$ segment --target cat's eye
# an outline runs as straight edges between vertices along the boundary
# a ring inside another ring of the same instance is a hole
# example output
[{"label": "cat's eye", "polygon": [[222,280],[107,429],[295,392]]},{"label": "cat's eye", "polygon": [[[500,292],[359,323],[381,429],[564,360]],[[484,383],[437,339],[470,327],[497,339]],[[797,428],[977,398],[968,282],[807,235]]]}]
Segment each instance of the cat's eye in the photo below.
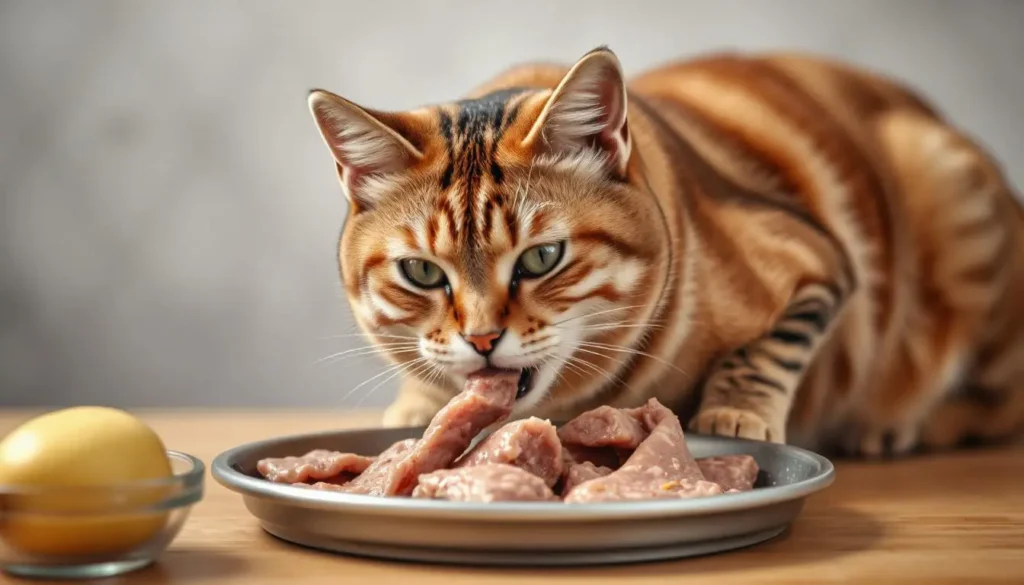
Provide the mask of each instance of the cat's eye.
[{"label": "cat's eye", "polygon": [[560,261],[564,250],[564,244],[560,242],[558,243],[548,243],[535,246],[523,252],[518,261],[518,268],[520,273],[526,277],[539,277],[544,275],[551,271]]},{"label": "cat's eye", "polygon": [[415,258],[403,259],[398,263],[404,276],[414,285],[426,289],[442,287],[446,282],[446,277],[444,271],[436,264],[432,262]]}]

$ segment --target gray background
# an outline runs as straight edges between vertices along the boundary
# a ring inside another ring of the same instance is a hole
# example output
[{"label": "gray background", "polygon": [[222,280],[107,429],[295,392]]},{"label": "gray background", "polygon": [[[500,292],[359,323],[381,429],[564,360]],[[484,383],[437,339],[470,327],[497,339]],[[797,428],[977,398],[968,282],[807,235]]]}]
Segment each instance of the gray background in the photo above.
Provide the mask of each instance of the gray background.
[{"label": "gray background", "polygon": [[335,244],[345,208],[329,160],[305,108],[305,90],[319,85],[376,108],[400,108],[452,98],[515,61],[540,58],[570,61],[596,45],[609,43],[630,72],[688,53],[717,48],[803,48],[840,56],[901,76],[921,89],[1001,158],[1018,186],[1024,183],[1024,1],[694,2],[674,0],[639,2],[520,0],[499,3],[470,0],[385,2],[67,1],[26,0],[0,3],[0,405],[102,403],[126,406],[368,406],[386,403],[395,385],[343,398],[347,388],[381,370],[373,357],[319,365],[316,359],[360,344],[359,339],[331,337],[353,331],[335,267]]}]

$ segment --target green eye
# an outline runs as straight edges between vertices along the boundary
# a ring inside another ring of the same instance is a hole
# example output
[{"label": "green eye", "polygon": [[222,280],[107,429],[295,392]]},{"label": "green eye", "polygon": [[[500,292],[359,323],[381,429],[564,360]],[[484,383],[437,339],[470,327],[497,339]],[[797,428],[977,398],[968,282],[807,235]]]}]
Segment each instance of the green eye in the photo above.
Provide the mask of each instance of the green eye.
[{"label": "green eye", "polygon": [[564,249],[564,243],[550,243],[536,246],[525,251],[520,257],[518,263],[519,269],[523,276],[532,277],[540,277],[552,270],[559,262],[562,256]]},{"label": "green eye", "polygon": [[446,283],[446,279],[444,271],[437,265],[431,262],[425,260],[412,258],[400,260],[400,268],[405,277],[414,285],[426,289],[439,287]]}]

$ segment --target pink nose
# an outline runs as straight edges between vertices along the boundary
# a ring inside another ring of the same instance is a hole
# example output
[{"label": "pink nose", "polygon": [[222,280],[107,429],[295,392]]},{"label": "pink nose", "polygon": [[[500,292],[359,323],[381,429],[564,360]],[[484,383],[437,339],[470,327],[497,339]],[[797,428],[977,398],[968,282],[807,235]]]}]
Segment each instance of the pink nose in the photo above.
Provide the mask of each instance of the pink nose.
[{"label": "pink nose", "polygon": [[498,341],[503,335],[504,331],[491,332],[479,334],[464,334],[463,336],[466,341],[471,344],[478,353],[485,356],[489,355],[493,350]]}]

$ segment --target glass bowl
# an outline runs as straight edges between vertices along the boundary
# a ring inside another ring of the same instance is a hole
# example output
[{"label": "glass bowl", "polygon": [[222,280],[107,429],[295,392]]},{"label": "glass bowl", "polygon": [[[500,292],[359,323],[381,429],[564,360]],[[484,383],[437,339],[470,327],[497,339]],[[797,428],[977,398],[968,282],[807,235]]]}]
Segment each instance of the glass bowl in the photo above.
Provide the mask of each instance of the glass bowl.
[{"label": "glass bowl", "polygon": [[161,554],[178,534],[194,504],[202,499],[205,468],[203,462],[191,455],[174,451],[166,451],[172,467],[172,477],[101,487],[44,487],[0,486],[0,569],[12,575],[40,578],[102,578],[120,574],[147,566]]}]

